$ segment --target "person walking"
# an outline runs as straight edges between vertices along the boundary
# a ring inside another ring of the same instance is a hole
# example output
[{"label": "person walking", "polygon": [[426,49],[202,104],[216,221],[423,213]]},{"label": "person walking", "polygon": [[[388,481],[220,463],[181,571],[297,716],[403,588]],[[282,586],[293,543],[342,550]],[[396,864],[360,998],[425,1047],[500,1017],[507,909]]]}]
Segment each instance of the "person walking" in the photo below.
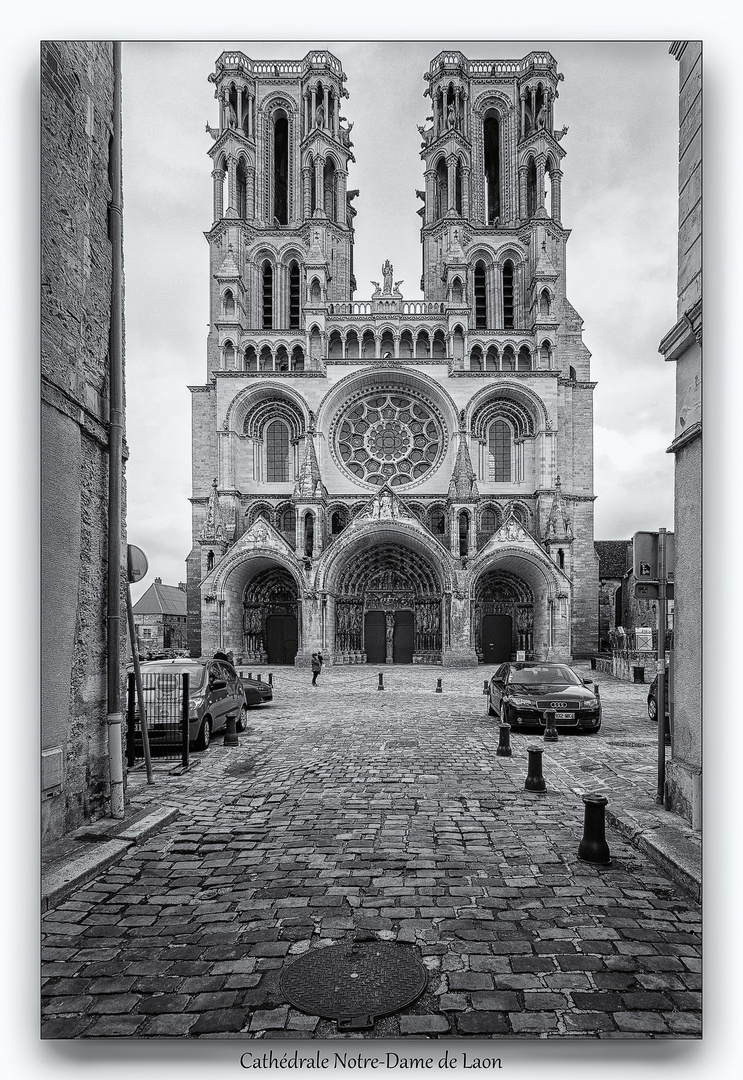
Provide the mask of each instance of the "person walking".
[{"label": "person walking", "polygon": [[318,675],[320,674],[323,663],[323,658],[321,652],[316,652],[312,654],[311,667],[313,675],[312,680],[312,686],[316,688]]}]

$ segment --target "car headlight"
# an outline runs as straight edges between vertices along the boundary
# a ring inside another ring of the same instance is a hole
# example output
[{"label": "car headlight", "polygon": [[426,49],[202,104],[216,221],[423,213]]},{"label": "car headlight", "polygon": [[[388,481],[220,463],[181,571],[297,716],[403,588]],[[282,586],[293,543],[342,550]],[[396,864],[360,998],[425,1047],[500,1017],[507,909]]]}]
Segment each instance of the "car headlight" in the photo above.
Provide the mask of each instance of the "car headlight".
[{"label": "car headlight", "polygon": [[193,720],[198,719],[198,711],[204,704],[204,697],[192,697],[189,701],[189,720]]},{"label": "car headlight", "polygon": [[581,708],[585,709],[596,709],[599,703],[597,697],[591,697],[583,700]]},{"label": "car headlight", "polygon": [[534,703],[531,699],[524,697],[511,697],[507,699],[508,703],[516,708],[534,708]]}]

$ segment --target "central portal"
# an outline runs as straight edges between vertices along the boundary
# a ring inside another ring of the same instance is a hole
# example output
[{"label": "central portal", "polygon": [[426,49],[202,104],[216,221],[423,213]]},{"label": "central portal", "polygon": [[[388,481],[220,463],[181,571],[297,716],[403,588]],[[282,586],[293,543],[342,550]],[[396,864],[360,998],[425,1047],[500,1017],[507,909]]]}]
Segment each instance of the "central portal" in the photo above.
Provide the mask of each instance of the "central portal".
[{"label": "central portal", "polygon": [[436,571],[423,554],[400,544],[385,542],[366,546],[354,552],[339,579],[335,602],[335,663],[388,663],[407,664],[440,662],[442,646],[442,589]]}]

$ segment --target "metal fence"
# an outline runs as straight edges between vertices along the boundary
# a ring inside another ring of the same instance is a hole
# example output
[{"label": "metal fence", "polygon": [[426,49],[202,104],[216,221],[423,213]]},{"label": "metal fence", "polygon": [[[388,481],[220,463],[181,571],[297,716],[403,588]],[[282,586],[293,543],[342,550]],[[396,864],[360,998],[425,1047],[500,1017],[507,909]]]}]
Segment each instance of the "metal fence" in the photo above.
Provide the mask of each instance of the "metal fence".
[{"label": "metal fence", "polygon": [[[139,759],[146,758],[146,742],[149,746],[149,754],[158,760],[179,761],[186,767],[189,763],[189,673],[163,672],[144,672],[141,677],[141,697],[137,689],[134,671],[128,674],[127,701],[127,760],[130,767]],[[143,708],[145,723],[141,723]]]}]

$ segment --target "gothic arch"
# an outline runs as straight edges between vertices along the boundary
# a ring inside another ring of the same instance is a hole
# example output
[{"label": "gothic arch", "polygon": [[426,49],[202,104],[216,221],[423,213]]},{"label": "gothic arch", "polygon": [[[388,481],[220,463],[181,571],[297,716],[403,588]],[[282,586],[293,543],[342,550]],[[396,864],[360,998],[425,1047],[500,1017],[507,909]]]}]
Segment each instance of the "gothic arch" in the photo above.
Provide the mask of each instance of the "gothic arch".
[{"label": "gothic arch", "polygon": [[257,387],[251,385],[238,392],[228,406],[225,421],[225,428],[243,435],[249,417],[263,415],[270,416],[270,410],[278,405],[291,421],[292,437],[301,437],[309,426],[309,413],[303,397],[287,384],[263,383]]},{"label": "gothic arch", "polygon": [[547,426],[547,413],[544,404],[538,396],[526,387],[503,381],[498,383],[497,387],[488,386],[474,395],[468,407],[468,418],[472,432],[479,438],[483,438],[485,428],[500,408],[506,408],[513,416],[514,421],[518,426],[519,437],[531,437]]}]

